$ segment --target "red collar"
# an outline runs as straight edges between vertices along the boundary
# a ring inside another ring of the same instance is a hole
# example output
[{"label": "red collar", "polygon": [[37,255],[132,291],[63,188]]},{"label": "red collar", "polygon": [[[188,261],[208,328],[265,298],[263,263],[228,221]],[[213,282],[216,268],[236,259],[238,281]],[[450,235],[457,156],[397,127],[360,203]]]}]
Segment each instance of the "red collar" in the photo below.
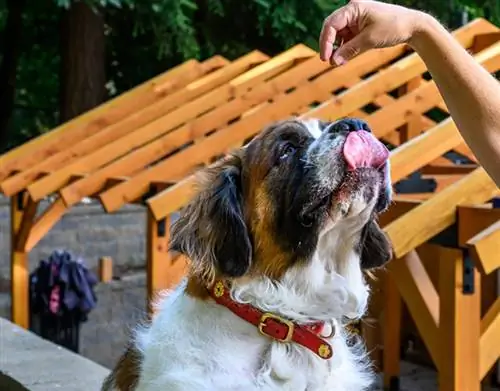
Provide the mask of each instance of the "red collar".
[{"label": "red collar", "polygon": [[300,325],[271,313],[266,313],[248,304],[238,303],[231,299],[229,290],[222,281],[216,281],[209,291],[211,296],[217,303],[226,307],[239,317],[256,326],[260,333],[273,339],[280,342],[287,343],[292,341],[301,345],[309,349],[323,359],[327,359],[331,358],[333,353],[331,345],[319,336],[324,326],[324,322],[320,322],[310,325]]}]

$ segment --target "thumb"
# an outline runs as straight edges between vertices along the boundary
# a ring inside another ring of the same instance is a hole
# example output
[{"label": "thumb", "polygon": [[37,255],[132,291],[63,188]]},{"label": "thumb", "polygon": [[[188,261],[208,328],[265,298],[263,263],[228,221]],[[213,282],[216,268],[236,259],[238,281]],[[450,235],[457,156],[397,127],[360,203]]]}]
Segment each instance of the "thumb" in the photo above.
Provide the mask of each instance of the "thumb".
[{"label": "thumb", "polygon": [[369,32],[365,30],[352,38],[352,39],[344,43],[333,53],[332,60],[337,66],[343,65],[343,64],[369,49],[370,49],[370,43]]}]

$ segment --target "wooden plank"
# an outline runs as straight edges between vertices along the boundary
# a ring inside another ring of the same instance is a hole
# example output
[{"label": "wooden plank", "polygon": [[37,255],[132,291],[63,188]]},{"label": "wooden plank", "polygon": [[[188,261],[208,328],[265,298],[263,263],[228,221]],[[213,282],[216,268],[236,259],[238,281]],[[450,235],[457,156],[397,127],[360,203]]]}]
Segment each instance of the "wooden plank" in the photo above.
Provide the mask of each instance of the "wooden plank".
[{"label": "wooden plank", "polygon": [[[387,70],[376,75],[359,85],[363,86],[363,92],[359,92],[361,88],[358,86],[333,99],[342,104],[341,112],[337,113],[334,108],[329,107],[329,113],[326,118],[341,116],[367,103],[373,99],[373,92],[378,90],[384,86],[383,91],[388,91],[399,83],[394,81],[394,76],[399,74],[406,67],[400,66],[391,66]],[[172,160],[179,156],[176,156],[150,170],[146,173],[142,173],[128,183],[119,186],[106,192],[101,197],[104,207],[109,211],[115,210],[121,206],[124,201],[130,202],[140,196],[141,191],[147,188],[148,178],[155,177],[155,175],[170,175],[168,168],[176,170],[181,170],[180,162],[175,164]],[[408,68],[411,76],[416,77],[419,73],[419,63],[417,57],[410,63],[406,62]],[[488,62],[491,56],[496,55],[496,50],[487,50],[486,53],[482,52],[482,61]],[[211,150],[205,146],[204,151],[199,151],[196,147],[202,148],[202,143],[189,149],[192,151],[196,150],[196,154],[206,153]],[[315,109],[306,114],[308,116],[321,116],[322,112]],[[273,119],[278,119],[279,110],[275,110],[275,113],[270,113]],[[301,105],[293,105],[293,110],[300,109]],[[226,147],[237,142],[231,139],[232,143],[228,144],[224,143],[225,148]],[[210,156],[205,155],[203,159],[209,159]],[[188,161],[185,156],[182,161]],[[407,60],[402,59],[398,64]],[[500,45],[496,49],[500,52]],[[224,142],[222,140],[218,140],[220,144]],[[272,105],[276,107],[277,101]],[[211,140],[203,140],[207,143]],[[123,195],[129,192],[133,194]],[[290,101],[289,106],[294,104]],[[169,168],[165,166],[168,162]],[[175,173],[179,175],[179,171]]]},{"label": "wooden plank", "polygon": [[194,60],[190,60],[162,74],[89,111],[66,123],[12,150],[0,157],[0,180],[4,179],[11,172],[15,170],[21,170],[31,166],[53,154],[55,151],[59,151],[89,135],[96,133],[103,128],[112,124],[140,108],[148,105],[165,96],[166,92],[155,94],[154,90],[156,86],[174,79],[180,79],[176,85],[181,86],[194,80],[202,75],[202,70],[199,63]]},{"label": "wooden plank", "polygon": [[24,208],[23,212],[22,221],[16,236],[16,240],[15,247],[17,251],[24,252],[24,247],[26,242],[30,231],[33,225],[36,214],[38,209],[39,203],[34,201],[30,197],[25,197],[26,199]]},{"label": "wooden plank", "polygon": [[147,245],[146,249],[147,253],[146,268],[147,266],[147,301],[149,312],[152,313],[155,297],[160,291],[174,288],[180,281],[186,273],[186,260],[182,257],[173,258],[167,250],[170,233],[170,217],[166,218],[162,224],[164,225],[164,232],[160,232],[158,224],[151,212],[148,211],[146,219],[147,233]]},{"label": "wooden plank", "polygon": [[[254,65],[254,64],[267,58],[259,52],[252,52],[218,71],[212,73],[203,78],[168,96],[160,102],[147,108],[125,120],[121,123],[82,142],[70,151],[63,154],[63,161],[69,159],[73,163],[64,165],[61,169],[37,181],[29,186],[28,191],[34,200],[38,200],[67,184],[71,175],[76,172],[90,172],[97,167],[101,166],[157,136],[186,121],[194,115],[199,114],[190,107],[184,107],[167,115],[145,125],[140,129],[135,128],[154,118],[168,110],[173,109],[187,100],[201,95],[213,88],[225,83]],[[3,183],[1,187],[3,192],[12,191],[14,178]],[[47,170],[47,165],[55,166],[60,164],[61,157],[55,157],[49,162],[42,163]],[[33,171],[29,177],[24,176],[17,182],[26,185],[26,181],[37,175]],[[226,95],[222,96],[222,101],[229,99],[230,87],[226,85],[225,89]],[[204,103],[214,101],[205,99]],[[205,106],[199,110],[206,110]],[[74,161],[74,157],[80,158]]]},{"label": "wooden plank", "polygon": [[[343,117],[354,110],[371,102],[375,97],[399,87],[409,80],[419,76],[426,71],[426,66],[420,57],[414,53],[383,70],[359,84],[355,87],[335,97],[309,112],[306,116],[328,119],[332,120]],[[455,37],[464,45],[468,46],[472,45],[473,36],[456,31]],[[500,43],[493,51],[496,53],[500,52]],[[490,49],[486,49],[487,55],[491,55]]]},{"label": "wooden plank", "polygon": [[99,259],[98,265],[98,269],[99,281],[104,283],[109,282],[113,279],[113,265],[112,258],[107,256],[104,256]]},{"label": "wooden plank", "polygon": [[447,166],[443,165],[433,164],[422,168],[421,173],[427,175],[463,175],[468,174],[475,170],[478,166],[473,164],[449,165]]},{"label": "wooden plank", "polygon": [[[45,172],[49,173],[63,166],[69,171],[68,164],[77,161],[79,166],[84,166],[81,158],[88,154],[93,153],[100,148],[123,137],[133,131],[160,117],[159,125],[166,130],[170,129],[168,122],[174,119],[181,120],[189,120],[208,108],[202,107],[197,112],[192,101],[171,113],[173,106],[182,103],[182,91],[178,91],[175,95],[175,99],[167,101],[168,97],[144,107],[137,106],[136,112],[131,114],[93,134],[77,143],[73,143],[59,151],[51,150],[52,155],[48,156],[42,162],[12,176],[1,183],[0,189],[6,195],[15,193],[23,189],[36,180]],[[212,105],[224,102],[228,97],[222,93],[218,98],[211,96],[203,101]],[[201,91],[191,91],[190,95],[183,96],[187,98]],[[173,123],[171,127],[176,126],[180,123]]]},{"label": "wooden plank", "polygon": [[[229,146],[237,143],[238,139],[243,139],[256,133],[269,121],[279,119],[291,112],[301,109],[307,101],[312,102],[314,97],[303,96],[309,91],[299,88],[285,96],[277,97],[273,104],[264,107],[252,115],[260,117],[249,116],[249,123],[236,123],[218,132],[197,145],[191,147],[188,151],[184,151],[151,169],[146,173],[142,173],[139,180],[133,180],[100,196],[104,206],[109,211],[116,210],[125,202],[130,202],[141,194],[147,186],[149,178],[172,175],[167,168],[180,167],[189,160],[200,162],[224,150]],[[488,31],[493,31],[494,27],[485,21],[478,21],[473,29],[465,28],[456,32],[457,39],[468,48],[472,43],[472,30],[479,29],[475,32]],[[401,68],[410,68],[414,77],[416,68],[418,70],[419,59],[414,56],[410,56],[402,61],[406,61]],[[161,203],[161,195],[154,198],[156,199],[149,205],[157,210],[152,211],[157,216],[164,213],[160,210],[165,208],[165,204]],[[339,71],[348,69],[349,66],[359,66],[355,59],[345,67],[335,68]],[[384,85],[383,91],[390,90],[384,83],[371,81],[373,90],[376,86]],[[362,66],[367,66],[362,60],[367,59],[370,52],[357,58]],[[359,102],[355,103],[353,98],[353,103],[346,110],[360,107]],[[309,84],[321,89],[322,83],[314,84],[319,78]],[[390,77],[384,74],[383,79],[391,85]],[[393,67],[393,71],[388,75],[402,74]],[[347,73],[344,75],[338,74],[336,80],[351,73]],[[336,72],[330,72],[332,76]],[[412,58],[411,62],[408,58]]]},{"label": "wooden plank", "polygon": [[500,220],[499,220],[470,239],[467,243],[471,255],[480,271],[485,274],[489,274],[500,268]]},{"label": "wooden plank", "polygon": [[440,391],[480,391],[481,387],[479,372],[479,359],[480,321],[481,317],[480,306],[480,280],[478,272],[474,269],[475,293],[467,294],[462,293],[463,264],[462,251],[458,250],[442,248],[440,259],[439,281],[440,291],[440,305],[439,346],[441,352],[439,368],[439,377]]},{"label": "wooden plank", "polygon": [[[333,69],[329,72],[320,76],[309,83],[298,87],[289,94],[276,96],[272,104],[267,104],[251,114],[208,137],[202,141],[193,145],[189,148],[178,153],[153,167],[147,169],[135,176],[131,180],[103,193],[100,198],[106,210],[111,211],[117,209],[126,202],[131,202],[141,196],[148,187],[149,182],[156,178],[161,179],[172,176],[178,176],[184,172],[186,168],[200,163],[214,156],[222,153],[230,147],[237,144],[241,141],[256,134],[271,121],[282,118],[301,106],[306,102],[311,102],[328,93],[324,88],[334,89],[335,82],[340,83],[343,76],[348,74],[354,70],[346,66]],[[377,67],[376,61],[387,61],[380,51],[369,64],[354,61],[350,63],[356,69],[368,71],[372,67]],[[388,52],[384,56],[394,55],[395,50]],[[331,79],[331,84],[324,83],[326,78]],[[331,77],[336,74],[336,78]]]},{"label": "wooden plank", "polygon": [[[398,290],[397,285],[395,280],[396,274],[389,272],[385,274],[384,287],[384,306],[383,311],[384,315],[383,336],[383,374],[384,388],[389,389],[394,389],[399,383],[400,370],[401,334],[402,312],[402,298]],[[395,262],[395,259],[390,262]]]},{"label": "wooden plank", "polygon": [[[235,79],[221,88],[225,89],[223,100],[232,99],[231,101],[215,110],[194,119],[196,115],[206,111],[217,98],[210,93],[153,122],[110,144],[86,158],[88,165],[102,164],[103,160],[108,161],[117,156],[122,155],[118,160],[99,169],[80,181],[73,183],[61,190],[61,195],[68,206],[74,204],[84,197],[97,192],[103,187],[108,177],[113,176],[124,176],[131,175],[134,170],[139,169],[157,160],[192,140],[205,134],[212,129],[225,125],[230,120],[257,102],[252,99],[252,92],[245,93],[248,88],[258,86],[264,78],[274,75],[279,67],[281,71],[285,65],[289,66],[304,55],[304,48],[299,46],[277,56],[251,71],[257,79],[251,80],[247,77],[240,80]],[[61,181],[49,186],[47,178],[39,187],[44,187],[47,192]],[[192,122],[168,133],[168,129],[182,124],[191,118]],[[67,171],[76,169],[74,166],[63,168]],[[140,148],[138,146],[150,140],[154,140]],[[222,89],[215,89],[213,93],[220,93]],[[245,90],[239,88],[242,82],[245,86]],[[165,135],[155,139],[159,134],[166,133]],[[238,100],[236,94],[242,94]],[[130,153],[125,152],[137,148]],[[264,99],[261,93],[259,99]]]},{"label": "wooden plank", "polygon": [[35,245],[41,240],[60,219],[67,211],[67,209],[64,204],[60,198],[57,198],[51,205],[45,209],[43,213],[38,216],[32,226],[27,239],[24,247],[24,251],[28,252],[32,250]]},{"label": "wooden plank", "polygon": [[440,300],[435,288],[416,251],[411,251],[400,259],[395,259],[388,264],[388,269],[393,276],[399,291],[407,306],[427,348],[435,364],[439,369],[441,356],[440,337],[438,331],[438,327],[440,320],[439,312],[440,304]]},{"label": "wooden plank", "polygon": [[302,44],[298,44],[293,47],[274,57],[262,64],[235,78],[231,83],[235,87],[234,95],[240,95],[260,82],[264,82],[270,78],[278,74],[291,67],[296,61],[310,58],[318,54],[312,49]]},{"label": "wooden plank", "polygon": [[449,118],[430,130],[416,137],[392,151],[390,156],[391,166],[391,178],[394,183],[404,178],[432,161],[436,158],[451,150],[457,145],[464,142],[452,119]]},{"label": "wooden plank", "polygon": [[402,217],[388,225],[385,230],[392,242],[395,257],[401,257],[451,225],[456,221],[456,207],[459,205],[481,203],[489,200],[500,193],[500,191],[482,167],[478,169],[442,191],[427,201],[412,210]]},{"label": "wooden plank", "polygon": [[467,247],[467,242],[473,237],[495,223],[500,220],[500,209],[495,209],[490,205],[468,205],[464,206],[459,206],[457,214],[458,216],[459,226],[458,239],[459,245],[465,248]]},{"label": "wooden plank", "polygon": [[[396,101],[392,105],[382,108],[369,117],[367,119],[374,133],[377,137],[382,137],[397,127],[404,125],[412,116],[426,112],[437,105],[444,103],[435,83],[431,81],[422,84]],[[475,55],[475,59],[489,71],[495,71],[500,69],[500,43],[486,49]]]},{"label": "wooden plank", "polygon": [[11,197],[10,202],[11,251],[11,317],[13,322],[19,326],[28,329],[29,327],[29,272],[28,253],[24,251],[19,251],[16,247],[17,236],[21,228],[23,217],[23,211],[25,203],[23,195],[21,194],[16,197]]},{"label": "wooden plank", "polygon": [[481,321],[480,353],[479,360],[479,375],[480,379],[484,379],[490,369],[500,357],[500,297],[498,297]]}]

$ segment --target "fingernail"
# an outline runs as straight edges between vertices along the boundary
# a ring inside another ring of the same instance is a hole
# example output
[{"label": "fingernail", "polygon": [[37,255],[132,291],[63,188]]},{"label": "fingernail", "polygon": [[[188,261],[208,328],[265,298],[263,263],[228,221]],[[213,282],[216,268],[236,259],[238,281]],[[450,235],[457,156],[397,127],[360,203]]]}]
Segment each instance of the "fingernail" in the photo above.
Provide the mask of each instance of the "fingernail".
[{"label": "fingernail", "polygon": [[341,55],[335,55],[334,54],[333,59],[337,66],[343,65],[347,62],[346,61]]}]

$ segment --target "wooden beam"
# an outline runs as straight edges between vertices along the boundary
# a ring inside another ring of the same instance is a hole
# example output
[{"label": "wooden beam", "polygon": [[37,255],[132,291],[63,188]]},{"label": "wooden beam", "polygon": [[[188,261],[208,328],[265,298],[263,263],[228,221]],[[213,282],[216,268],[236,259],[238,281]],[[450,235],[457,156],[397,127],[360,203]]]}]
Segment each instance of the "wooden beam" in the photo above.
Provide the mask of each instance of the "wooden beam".
[{"label": "wooden beam", "polygon": [[482,168],[478,168],[472,173],[440,192],[430,199],[387,226],[385,230],[392,242],[395,256],[401,257],[422,244],[451,225],[456,221],[456,209],[458,205],[481,203],[489,200],[500,193],[496,185]]},{"label": "wooden beam", "polygon": [[13,170],[22,170],[32,166],[42,161],[49,156],[71,145],[111,124],[119,121],[124,117],[153,102],[164,97],[169,92],[164,90],[155,94],[157,86],[176,79],[175,86],[181,86],[201,76],[205,72],[210,72],[208,68],[201,68],[199,63],[195,60],[190,60],[138,86],[84,114],[12,150],[0,157],[0,181],[7,177]]},{"label": "wooden beam", "polygon": [[476,235],[495,223],[500,220],[500,209],[492,208],[492,204],[485,204],[483,205],[467,205],[459,206],[457,212],[459,224],[458,241],[461,247],[467,248],[467,242]]},{"label": "wooden beam", "polygon": [[25,198],[22,193],[10,198],[10,209],[11,215],[10,217],[11,253],[11,318],[14,323],[23,328],[29,329],[29,266],[28,253],[25,251],[19,251],[16,246],[17,237],[20,230],[23,219],[23,212],[25,204]]},{"label": "wooden beam", "polygon": [[478,166],[474,164],[448,165],[447,166],[443,165],[434,164],[423,167],[421,171],[423,175],[465,175],[470,173],[475,170]]},{"label": "wooden beam", "polygon": [[[415,53],[392,65],[361,83],[354,88],[333,98],[309,112],[308,116],[333,120],[344,116],[358,108],[370,103],[376,96],[399,87],[409,80],[419,76],[426,71],[426,66],[420,57]],[[471,47],[474,35],[470,35],[470,31],[464,33],[467,29],[455,31],[455,37],[462,45]],[[500,52],[500,45],[495,44],[496,52]],[[477,57],[481,59],[481,63],[486,62],[483,57]]]},{"label": "wooden beam", "polygon": [[[198,111],[188,107],[183,106],[177,111],[172,112],[151,122],[146,122],[156,118],[162,113],[175,108],[187,100],[196,98],[210,90],[227,82],[256,64],[265,61],[268,57],[256,51],[237,60],[220,70],[212,73],[201,79],[170,95],[155,105],[150,106],[126,119],[121,123],[98,134],[74,147],[78,152],[76,160],[53,173],[29,185],[28,191],[34,200],[38,200],[58,190],[67,184],[72,174],[82,172],[89,173],[111,161],[142,145],[199,114],[208,108],[206,106],[198,107]],[[222,98],[224,102],[230,98],[231,90],[230,86],[226,84],[224,90],[218,91],[223,94]],[[2,184],[1,189],[5,192],[14,186],[14,179]],[[209,100],[202,99],[204,103],[213,104],[214,98]],[[53,165],[57,163],[59,159],[55,158],[49,164]],[[65,156],[74,157],[74,150],[72,155],[65,152]],[[20,178],[17,183],[27,184]],[[192,102],[187,106],[192,106],[198,102]]]},{"label": "wooden beam", "polygon": [[99,281],[104,283],[109,282],[113,279],[113,262],[111,257],[106,256],[99,258],[98,269]]},{"label": "wooden beam", "polygon": [[480,350],[479,365],[479,375],[480,379],[484,379],[490,369],[500,357],[500,296],[490,308],[482,319],[481,324]]},{"label": "wooden beam", "polygon": [[270,78],[281,73],[294,65],[299,61],[303,61],[317,55],[317,53],[312,49],[302,44],[298,44],[278,55],[273,57],[264,63],[242,74],[234,79],[231,83],[234,89],[234,95],[239,96],[246,92],[250,89],[255,87],[258,83],[265,82]]},{"label": "wooden beam", "polygon": [[33,225],[35,217],[37,213],[39,202],[34,202],[30,197],[25,197],[25,206],[23,212],[22,221],[16,236],[16,240],[15,247],[18,251],[23,252],[25,247],[26,242],[30,231]]},{"label": "wooden beam", "polygon": [[477,270],[473,270],[474,286],[474,293],[464,294],[462,285],[463,273],[463,261],[462,250],[441,248],[439,279],[441,305],[440,306],[439,345],[440,350],[439,377],[440,391],[480,391],[481,387],[479,368],[480,353],[479,349],[481,312],[480,308],[481,300],[480,279]]},{"label": "wooden beam", "polygon": [[391,273],[401,295],[408,308],[424,342],[435,364],[439,369],[441,354],[440,339],[438,331],[438,327],[440,320],[439,312],[440,304],[440,300],[436,290],[416,251],[412,251],[400,259],[394,259],[388,264],[388,268]]},{"label": "wooden beam", "polygon": [[384,275],[384,306],[383,342],[383,373],[384,389],[393,390],[399,389],[401,341],[402,307],[403,303],[402,298],[398,290],[396,280],[395,282],[396,274],[389,272]]},{"label": "wooden beam", "polygon": [[487,228],[476,235],[467,242],[467,245],[470,251],[470,254],[480,271],[485,274],[489,274],[500,268],[500,220]]},{"label": "wooden beam", "polygon": [[392,151],[390,156],[391,164],[391,178],[394,183],[406,177],[458,145],[464,141],[451,118],[442,122],[435,127],[405,143]]},{"label": "wooden beam", "polygon": [[44,211],[41,215],[37,217],[29,232],[28,237],[25,242],[24,251],[28,252],[32,250],[34,247],[50,230],[60,219],[66,212],[68,210],[60,198],[58,198],[48,207]]},{"label": "wooden beam", "polygon": [[186,260],[182,257],[173,258],[171,252],[168,251],[168,244],[170,236],[170,226],[171,222],[170,217],[157,221],[149,210],[147,213],[146,226],[147,244],[146,248],[147,254],[147,260],[146,264],[147,270],[147,301],[149,312],[152,313],[156,295],[161,291],[174,288],[180,281],[185,274]]},{"label": "wooden beam", "polygon": [[[442,122],[444,123],[433,129],[432,133],[419,136],[417,141],[412,140],[413,144],[409,147],[404,146],[400,147],[404,151],[403,155],[396,154],[390,160],[400,160],[396,164],[392,163],[392,172],[394,173],[397,167],[400,172],[396,171],[396,174],[404,173],[407,175],[415,170],[423,159],[427,159],[422,166],[432,161],[444,153],[456,146],[461,144],[463,140],[451,120]],[[182,170],[182,162],[186,162],[188,158],[181,153],[147,172],[142,173],[128,183],[122,185],[107,192],[101,196],[104,206],[109,212],[118,209],[125,202],[131,202],[135,199],[140,196],[141,191],[147,188],[148,181],[157,176],[163,176],[164,179],[173,174],[172,169],[179,176],[179,170]],[[487,66],[496,66],[500,67],[500,43],[493,48],[489,48],[477,55],[480,60]],[[210,149],[206,146],[212,141],[208,139],[190,148],[191,158],[199,161],[201,158],[200,153],[207,159],[210,157]],[[335,99],[342,97],[342,105],[346,102],[345,98],[353,99],[353,103],[348,105],[347,113],[365,103],[364,100],[358,101],[358,92],[359,86],[357,86]],[[396,101],[393,105],[387,106],[374,113],[373,116],[377,116],[383,110],[391,115],[387,118],[383,121],[388,130],[387,122],[392,127],[396,123],[392,122],[394,117],[393,112],[394,105],[400,105]],[[378,77],[383,81],[387,79],[384,73],[382,73],[383,77],[378,74],[367,80],[373,80],[377,81],[371,87],[364,82],[360,84],[365,86],[368,90],[375,90],[380,87],[380,83]],[[222,133],[225,129],[213,136],[209,139],[220,136],[217,144],[221,149],[228,144],[223,139]],[[412,97],[416,102],[421,101],[416,92],[423,88],[429,88],[430,83],[418,88],[415,92],[406,95],[404,99],[408,96]],[[306,114],[308,116],[316,116],[322,114],[315,109]],[[422,145],[431,147],[428,152],[422,156],[421,151]],[[277,109],[274,113],[269,112],[275,119],[280,113],[275,103],[273,106]],[[408,159],[407,154],[419,156],[419,159]],[[299,110],[300,106],[294,106],[290,101],[289,106]],[[333,111],[328,116],[342,115]],[[238,132],[234,131],[232,136],[228,134],[228,138],[240,133],[238,128]],[[383,90],[389,90],[391,85],[387,86],[386,84]],[[393,178],[394,182],[404,177]],[[436,88],[433,95],[439,95]],[[354,91],[355,95],[351,95],[350,91]],[[403,124],[407,121],[403,116]],[[257,126],[253,125],[254,133]],[[183,152],[188,156],[188,151]],[[132,191],[131,195],[125,194]],[[402,125],[397,122],[397,126]],[[401,109],[406,106],[401,106]]]},{"label": "wooden beam", "polygon": [[[168,154],[185,144],[199,137],[203,137],[207,132],[224,125],[233,118],[238,116],[257,102],[251,97],[256,95],[253,91],[245,92],[249,87],[258,87],[263,78],[271,77],[281,70],[291,66],[297,60],[303,58],[306,54],[311,57],[313,50],[305,51],[305,47],[298,45],[244,74],[221,87],[197,99],[135,131],[107,145],[86,158],[88,162],[87,167],[100,165],[121,155],[118,159],[94,172],[81,180],[70,184],[61,190],[61,195],[68,206],[77,202],[82,198],[101,190],[109,176],[130,176],[134,170],[140,169]],[[223,101],[232,99],[223,105],[204,114],[218,99],[213,94],[223,94]],[[46,191],[56,186],[49,186],[47,179],[38,186]],[[190,120],[188,124],[169,132],[167,131]],[[272,97],[258,94],[259,100]],[[65,167],[66,172],[73,170],[77,167]],[[247,77],[248,72],[252,74],[255,79]],[[289,80],[296,83],[301,80]],[[307,79],[307,73],[302,78]]]},{"label": "wooden beam", "polygon": [[[391,51],[384,53],[375,53],[372,61],[368,63],[366,58],[351,62],[345,67],[335,68],[304,85],[297,87],[293,92],[277,96],[272,103],[268,103],[255,112],[228,126],[201,141],[178,153],[153,167],[148,168],[125,183],[103,193],[100,197],[104,207],[109,211],[116,210],[126,202],[130,202],[142,196],[148,187],[150,181],[179,175],[189,167],[209,159],[215,155],[220,154],[228,148],[256,134],[271,121],[282,118],[293,112],[305,103],[326,97],[331,89],[335,89],[335,82],[340,88],[342,79],[356,70],[356,75],[377,66],[377,62],[387,61],[389,56],[394,56],[398,48],[391,48]],[[326,83],[330,79],[330,84]]]}]

